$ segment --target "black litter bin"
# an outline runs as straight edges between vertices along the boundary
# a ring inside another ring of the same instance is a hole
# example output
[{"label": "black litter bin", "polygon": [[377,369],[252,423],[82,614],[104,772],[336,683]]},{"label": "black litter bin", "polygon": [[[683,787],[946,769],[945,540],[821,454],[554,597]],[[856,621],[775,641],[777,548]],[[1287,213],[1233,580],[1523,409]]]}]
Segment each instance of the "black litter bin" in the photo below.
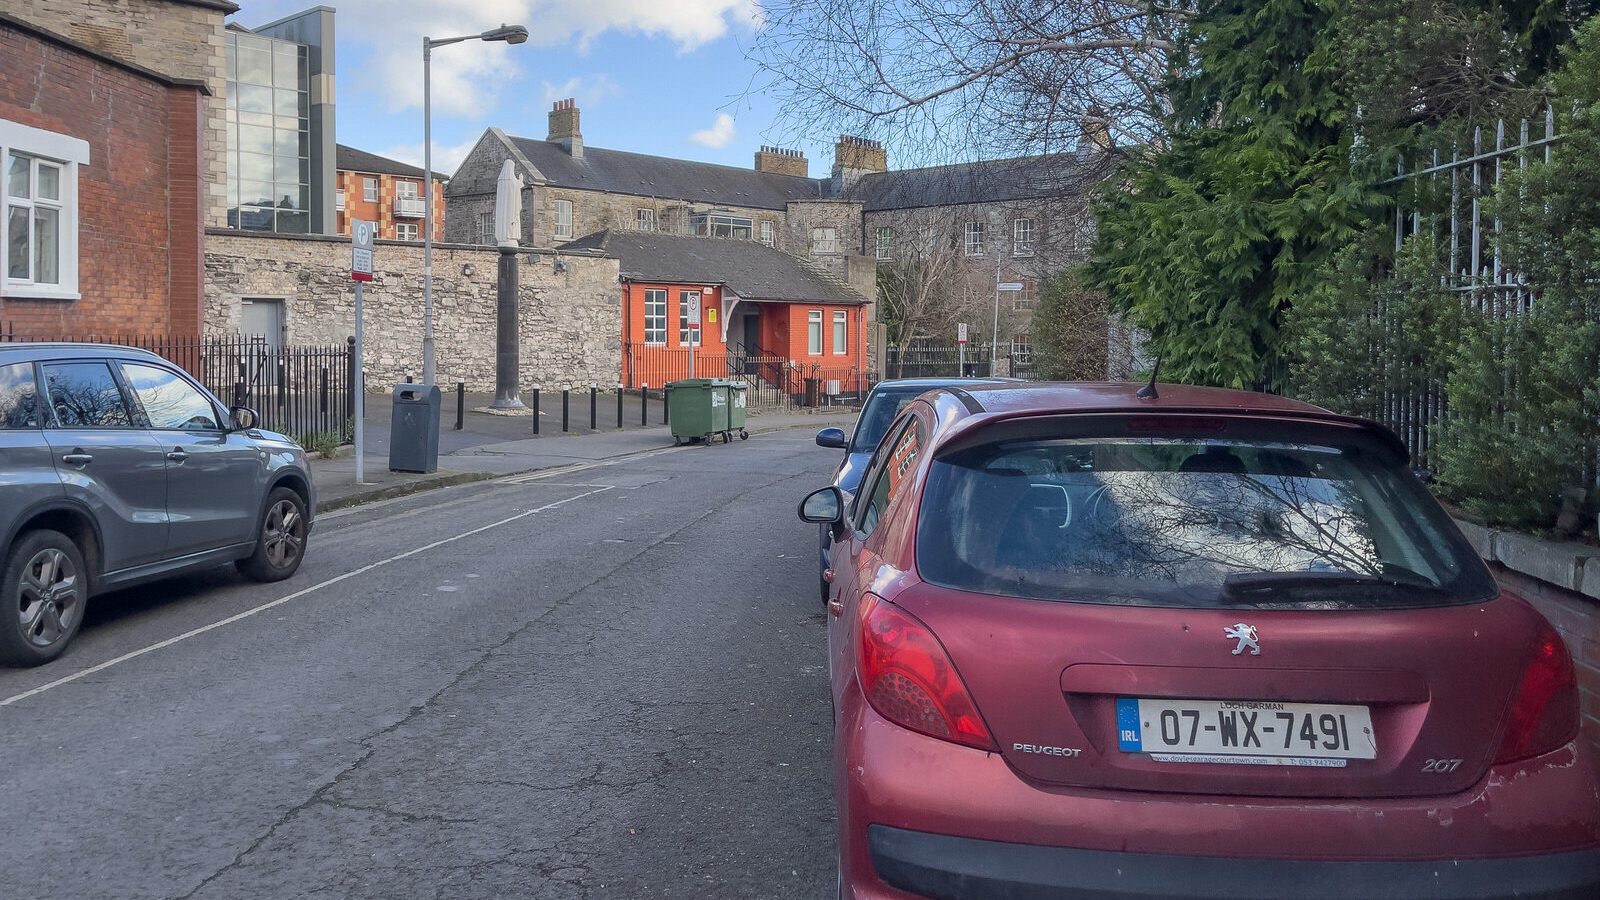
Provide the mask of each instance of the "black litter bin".
[{"label": "black litter bin", "polygon": [[389,470],[395,472],[430,473],[436,472],[439,452],[441,393],[437,386],[406,383],[397,385],[393,391],[390,439]]}]

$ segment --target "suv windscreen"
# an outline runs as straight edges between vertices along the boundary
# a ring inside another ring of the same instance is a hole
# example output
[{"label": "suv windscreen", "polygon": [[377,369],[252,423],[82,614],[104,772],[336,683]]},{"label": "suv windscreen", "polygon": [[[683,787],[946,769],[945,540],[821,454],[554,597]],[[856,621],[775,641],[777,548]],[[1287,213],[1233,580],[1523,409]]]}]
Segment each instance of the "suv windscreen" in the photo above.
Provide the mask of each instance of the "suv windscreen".
[{"label": "suv windscreen", "polygon": [[1404,468],[1356,448],[1222,440],[1117,437],[1061,440],[1021,440],[972,447],[933,462],[921,508],[916,547],[919,572],[929,582],[963,590],[1037,599],[1180,607],[1327,608],[1437,605],[1492,597],[1496,590],[1484,567],[1463,550],[1442,510]]}]

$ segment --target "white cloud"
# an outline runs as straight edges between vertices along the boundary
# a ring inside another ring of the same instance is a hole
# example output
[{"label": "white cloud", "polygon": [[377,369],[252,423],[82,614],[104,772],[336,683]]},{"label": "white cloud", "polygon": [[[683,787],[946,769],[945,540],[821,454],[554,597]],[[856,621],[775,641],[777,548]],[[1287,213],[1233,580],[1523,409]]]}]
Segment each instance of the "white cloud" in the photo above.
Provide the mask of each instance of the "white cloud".
[{"label": "white cloud", "polygon": [[720,113],[710,128],[697,131],[690,135],[690,140],[701,145],[713,148],[723,148],[735,137],[735,123],[733,117],[726,113]]},{"label": "white cloud", "polygon": [[337,21],[340,41],[364,45],[372,50],[371,60],[354,76],[356,86],[385,98],[390,111],[397,112],[422,106],[421,36],[443,37],[477,33],[504,23],[522,23],[530,29],[530,43],[522,47],[476,41],[434,49],[432,60],[432,103],[436,114],[480,119],[496,107],[502,90],[518,80],[525,69],[537,67],[537,57],[528,48],[576,43],[582,48],[602,33],[617,31],[671,40],[684,52],[726,36],[734,28],[756,29],[763,22],[758,0],[366,0],[364,0],[342,0]]},{"label": "white cloud", "polygon": [[589,76],[576,76],[558,85],[543,80],[544,109],[548,109],[553,101],[575,98],[580,109],[587,109],[598,105],[606,99],[621,95],[622,91],[620,84],[609,75],[603,73]]},{"label": "white cloud", "polygon": [[[478,142],[480,134],[454,146],[442,146],[435,144],[432,161],[432,168],[435,173],[451,176],[462,161]],[[384,156],[420,167],[424,164],[423,144],[419,143],[396,145],[378,153]]]}]

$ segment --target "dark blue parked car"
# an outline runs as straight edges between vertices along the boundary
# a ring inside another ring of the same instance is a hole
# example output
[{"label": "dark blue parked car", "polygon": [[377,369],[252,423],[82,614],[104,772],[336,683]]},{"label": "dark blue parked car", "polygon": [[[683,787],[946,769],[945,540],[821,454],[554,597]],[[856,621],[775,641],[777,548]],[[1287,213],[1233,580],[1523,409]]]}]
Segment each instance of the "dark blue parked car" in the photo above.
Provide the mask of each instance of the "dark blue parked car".
[{"label": "dark blue parked car", "polygon": [[[835,471],[832,483],[848,496],[853,494],[873,453],[899,412],[919,395],[938,388],[957,387],[971,388],[1018,381],[1010,378],[914,378],[884,381],[875,386],[869,394],[856,424],[853,435],[847,437],[842,428],[827,428],[817,433],[816,442],[819,446],[846,450],[845,454]],[[826,570],[830,539],[828,527],[821,527],[819,533],[821,570]],[[828,585],[824,580],[820,585],[823,599],[827,599]]]}]

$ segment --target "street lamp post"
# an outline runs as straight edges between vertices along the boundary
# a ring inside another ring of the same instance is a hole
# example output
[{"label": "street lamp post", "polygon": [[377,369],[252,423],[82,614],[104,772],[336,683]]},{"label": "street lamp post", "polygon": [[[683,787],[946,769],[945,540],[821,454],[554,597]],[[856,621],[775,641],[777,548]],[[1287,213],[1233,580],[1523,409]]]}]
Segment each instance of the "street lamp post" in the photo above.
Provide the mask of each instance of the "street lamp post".
[{"label": "street lamp post", "polygon": [[502,25],[479,34],[437,39],[423,36],[424,87],[424,145],[425,167],[423,193],[425,199],[424,210],[424,293],[423,385],[435,385],[435,354],[433,326],[432,258],[433,236],[431,145],[431,54],[432,48],[470,40],[501,41],[514,45],[524,43],[530,34],[524,25]]}]

